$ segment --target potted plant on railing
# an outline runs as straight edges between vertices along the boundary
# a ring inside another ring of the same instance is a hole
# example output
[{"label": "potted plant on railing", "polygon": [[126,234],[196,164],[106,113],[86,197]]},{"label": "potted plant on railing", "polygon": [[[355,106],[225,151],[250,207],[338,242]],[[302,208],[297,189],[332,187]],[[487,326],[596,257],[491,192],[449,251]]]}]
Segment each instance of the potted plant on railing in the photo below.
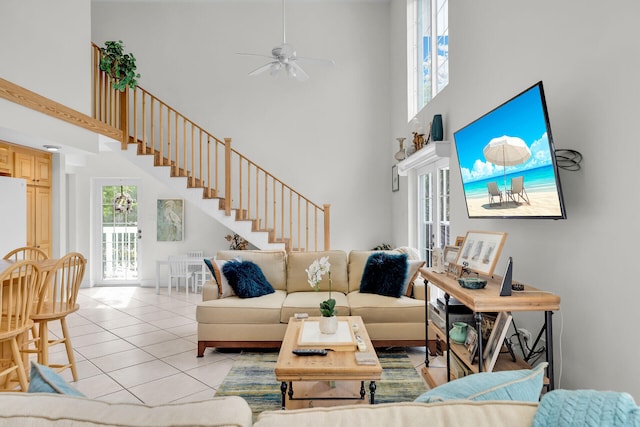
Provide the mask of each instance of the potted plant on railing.
[{"label": "potted plant on railing", "polygon": [[105,47],[100,47],[101,55],[99,68],[113,79],[113,88],[122,92],[128,87],[135,89],[137,85],[137,80],[141,77],[136,72],[136,59],[132,53],[123,53],[124,46],[122,40],[118,41],[105,41]]},{"label": "potted plant on railing", "polygon": [[335,299],[331,298],[331,279],[330,264],[328,261],[328,257],[322,257],[318,260],[316,258],[306,271],[308,275],[308,282],[315,291],[319,291],[319,284],[324,274],[328,274],[329,286],[329,297],[327,300],[320,302],[320,310],[321,316],[319,324],[320,332],[326,334],[332,334],[336,333],[338,327],[337,316],[336,318],[337,311],[335,308],[336,303]]}]

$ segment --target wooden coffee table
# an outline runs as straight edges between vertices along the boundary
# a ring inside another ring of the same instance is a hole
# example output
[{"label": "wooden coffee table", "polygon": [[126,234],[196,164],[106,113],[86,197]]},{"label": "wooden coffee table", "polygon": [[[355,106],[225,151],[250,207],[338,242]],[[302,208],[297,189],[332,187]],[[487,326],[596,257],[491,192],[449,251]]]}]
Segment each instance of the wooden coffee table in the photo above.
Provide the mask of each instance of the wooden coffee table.
[{"label": "wooden coffee table", "polygon": [[[291,317],[280,350],[275,370],[276,380],[281,381],[282,403],[282,409],[285,409],[287,393],[290,401],[297,400],[346,400],[353,399],[364,400],[366,394],[364,382],[369,380],[370,404],[374,404],[375,400],[376,385],[375,381],[381,378],[382,369],[363,322],[360,316],[339,316],[337,321],[347,321],[349,326],[357,325],[357,333],[366,345],[366,352],[372,352],[376,363],[369,365],[361,365],[356,362],[356,350],[329,351],[326,356],[297,356],[292,353],[293,349],[300,348],[298,341],[303,321]],[[293,381],[298,382],[336,381],[360,381],[360,389],[359,396],[354,396],[294,397]],[[320,318],[310,318],[305,321],[318,321]]]}]

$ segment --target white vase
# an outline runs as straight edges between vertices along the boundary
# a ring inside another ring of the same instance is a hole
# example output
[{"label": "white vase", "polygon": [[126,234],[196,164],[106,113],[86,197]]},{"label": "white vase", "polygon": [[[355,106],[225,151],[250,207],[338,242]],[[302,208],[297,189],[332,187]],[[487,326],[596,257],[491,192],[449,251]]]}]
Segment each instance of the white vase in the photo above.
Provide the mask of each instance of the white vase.
[{"label": "white vase", "polygon": [[337,330],[338,326],[338,320],[336,316],[326,317],[322,316],[320,319],[319,326],[320,332],[324,334],[335,334]]}]

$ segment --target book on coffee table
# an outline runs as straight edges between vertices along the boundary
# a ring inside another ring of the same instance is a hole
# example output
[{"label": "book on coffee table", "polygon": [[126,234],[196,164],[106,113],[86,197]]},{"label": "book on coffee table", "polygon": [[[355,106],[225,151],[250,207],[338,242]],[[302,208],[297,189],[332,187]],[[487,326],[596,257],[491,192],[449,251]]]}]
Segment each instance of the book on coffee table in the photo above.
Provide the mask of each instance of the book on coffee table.
[{"label": "book on coffee table", "polygon": [[347,321],[338,321],[338,327],[335,334],[324,334],[320,332],[319,325],[319,321],[311,320],[304,320],[301,326],[298,342],[298,346],[304,348],[318,348],[331,349],[335,351],[355,351],[357,347],[356,341],[352,329]]},{"label": "book on coffee table", "polygon": [[355,353],[356,363],[359,365],[375,365],[378,361],[376,353],[372,351],[365,351],[363,352],[357,352]]}]

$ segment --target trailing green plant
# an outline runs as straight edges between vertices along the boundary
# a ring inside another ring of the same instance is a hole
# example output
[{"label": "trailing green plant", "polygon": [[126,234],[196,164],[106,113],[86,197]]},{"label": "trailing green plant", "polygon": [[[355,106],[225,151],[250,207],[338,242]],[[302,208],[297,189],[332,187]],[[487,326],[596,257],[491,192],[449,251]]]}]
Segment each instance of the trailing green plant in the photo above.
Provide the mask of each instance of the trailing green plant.
[{"label": "trailing green plant", "polygon": [[105,47],[100,47],[101,55],[99,68],[113,79],[113,88],[122,92],[128,87],[134,90],[137,86],[140,75],[136,73],[136,59],[132,53],[123,54],[124,43],[121,40],[117,41],[105,41]]}]

